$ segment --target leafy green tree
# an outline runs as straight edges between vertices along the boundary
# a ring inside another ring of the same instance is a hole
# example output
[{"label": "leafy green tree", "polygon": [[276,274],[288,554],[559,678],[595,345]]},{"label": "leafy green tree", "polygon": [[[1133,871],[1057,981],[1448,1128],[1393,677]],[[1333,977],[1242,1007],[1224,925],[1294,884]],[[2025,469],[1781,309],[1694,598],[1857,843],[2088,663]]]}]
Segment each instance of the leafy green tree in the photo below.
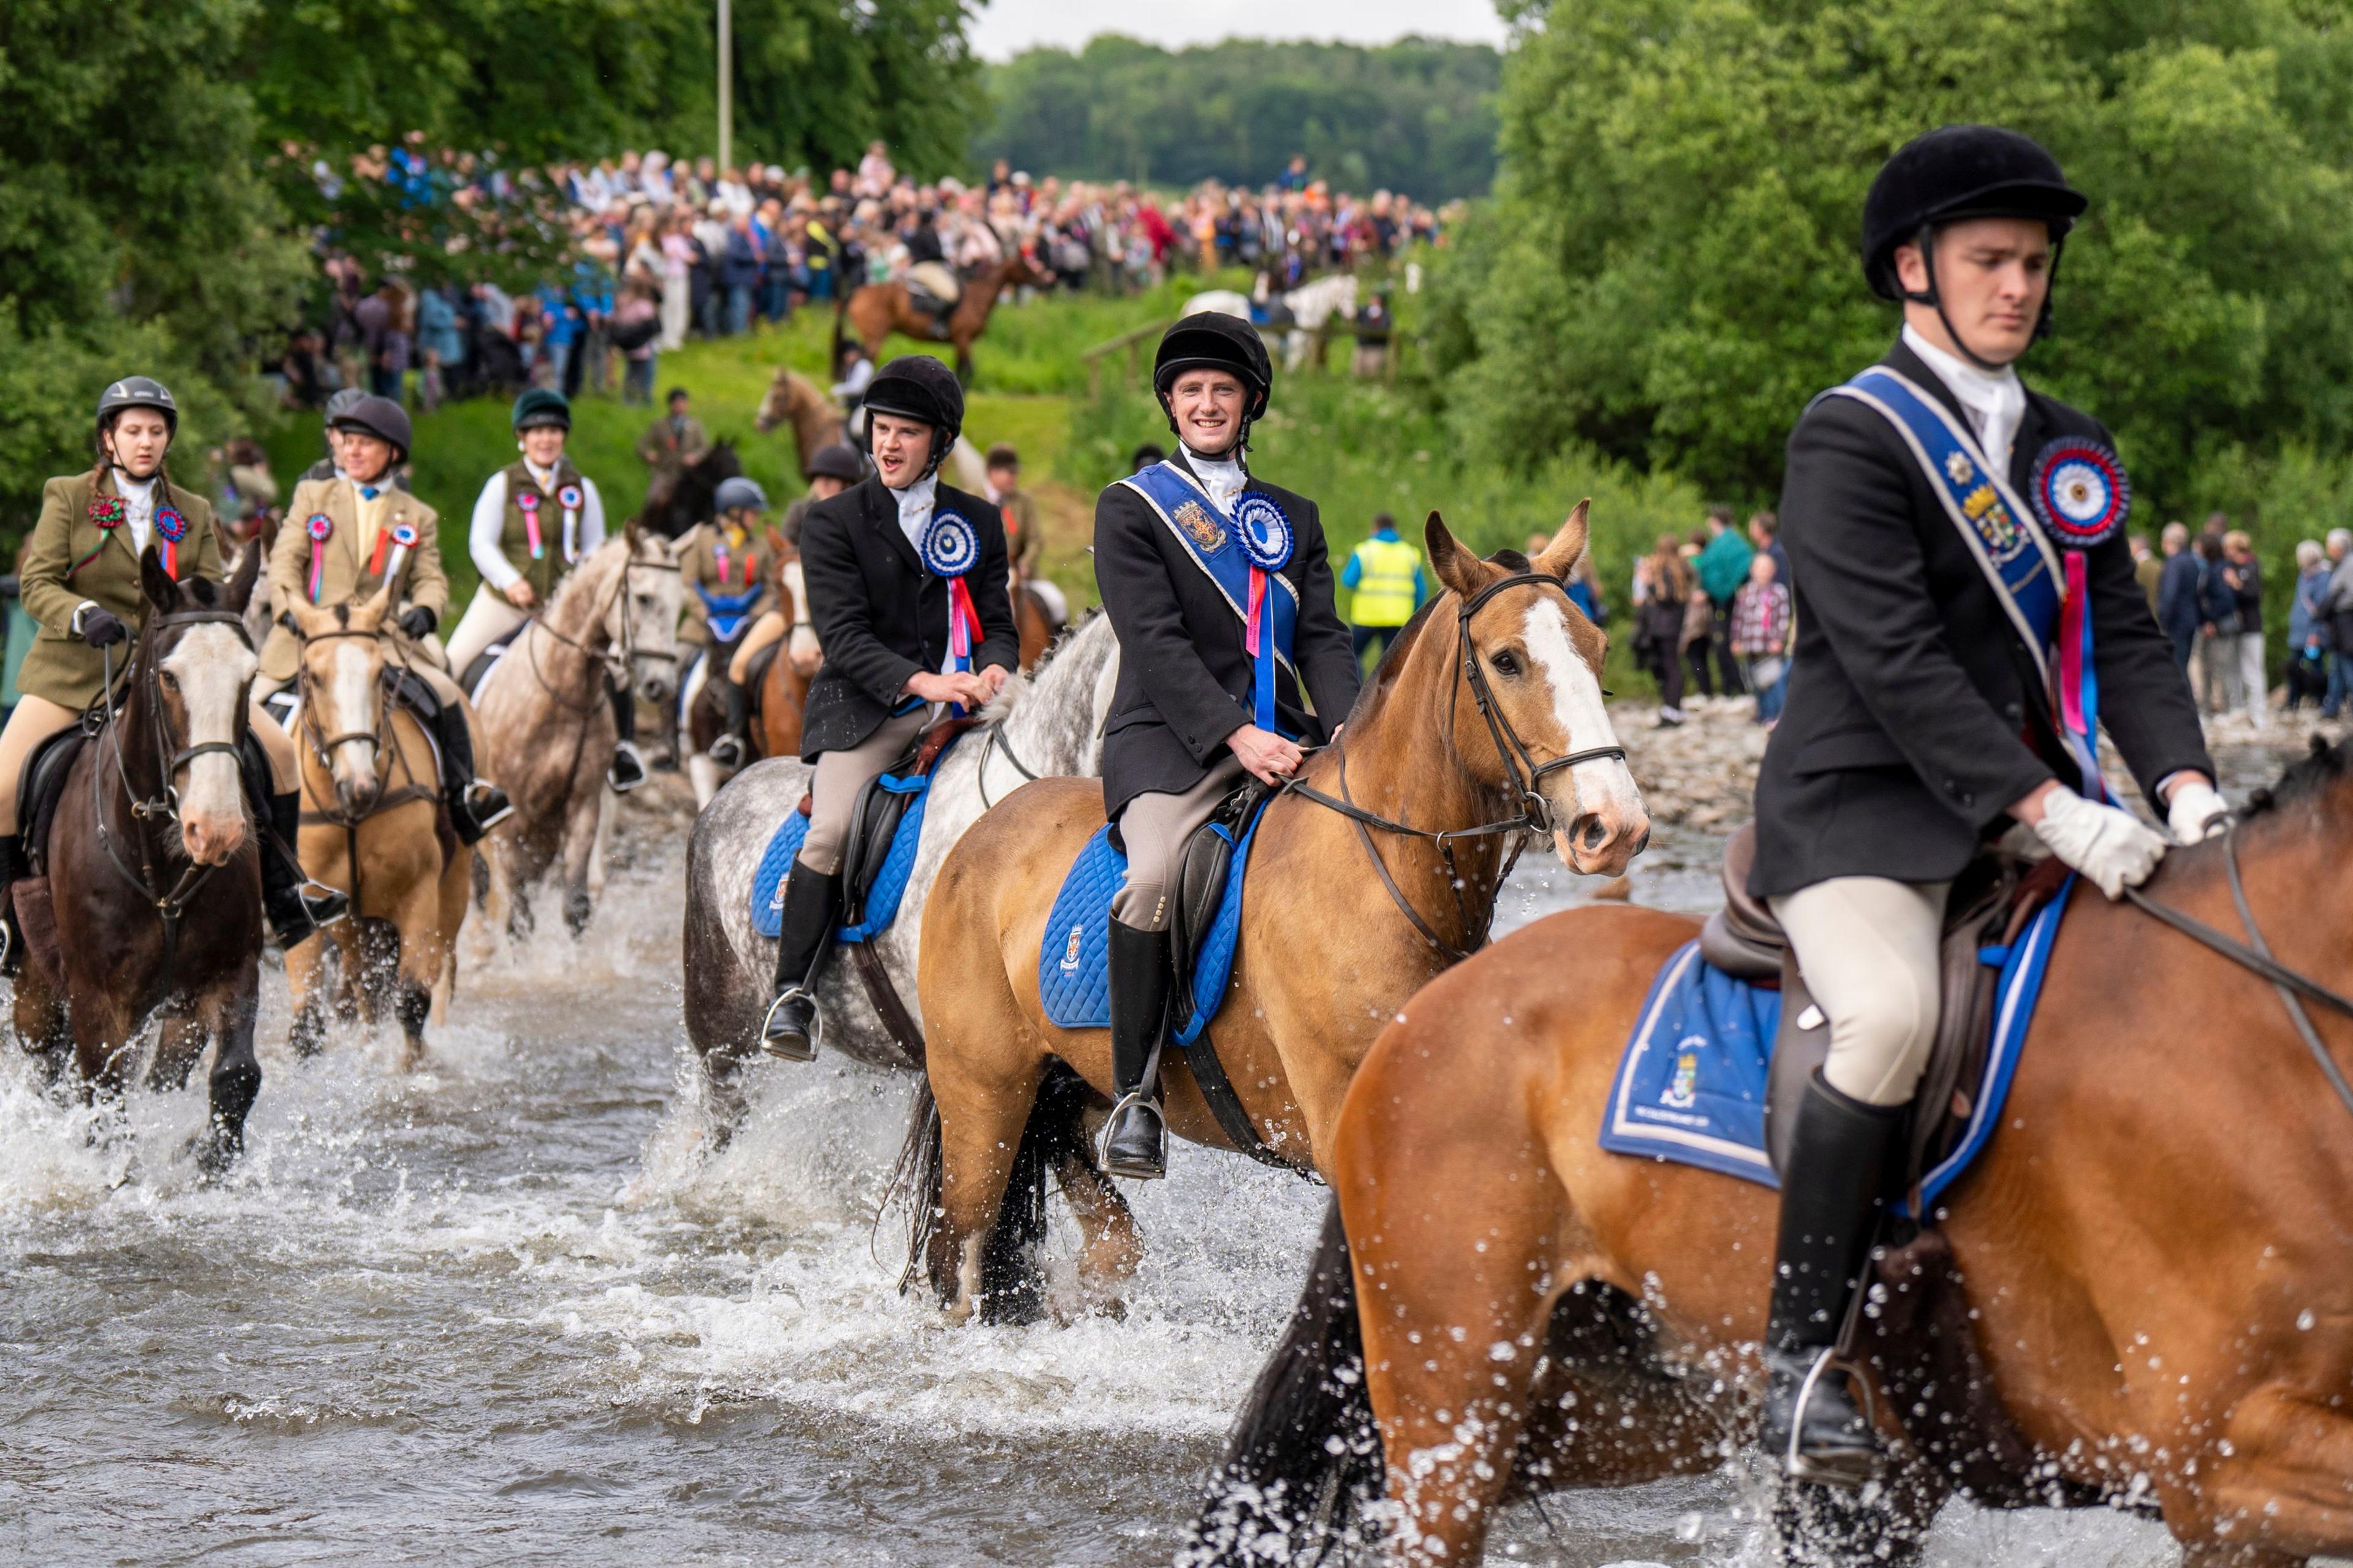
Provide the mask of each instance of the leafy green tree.
[{"label": "leafy green tree", "polygon": [[1361,193],[1386,186],[1431,202],[1484,192],[1493,173],[1500,57],[1491,47],[1411,38],[1380,47],[1239,40],[1173,52],[1118,36],[1103,36],[1078,51],[1035,48],[988,73],[996,119],[971,144],[976,169],[999,157],[1035,171],[1187,185],[1209,177],[1253,186],[1272,180],[1295,153],[1308,155],[1311,174]]},{"label": "leafy green tree", "polygon": [[1504,86],[1499,194],[1442,275],[1435,343],[1451,354],[1451,414],[1466,444],[1506,462],[1535,461],[1571,437],[1627,460],[1676,468],[1715,493],[1767,499],[1778,483],[1783,440],[1808,398],[1883,353],[1898,318],[1864,290],[1855,253],[1862,196],[1886,155],[1921,131],[1958,120],[2005,123],[2043,139],[2094,204],[2066,247],[2057,287],[2056,334],[2029,355],[2029,376],[2111,424],[2145,498],[2175,506],[2203,489],[2200,475],[2225,451],[2274,452],[2292,441],[2325,458],[2353,448],[2353,30],[2328,0],[2037,0],[2032,5],[1986,5],[1972,0],[1556,0],[1524,6]]}]

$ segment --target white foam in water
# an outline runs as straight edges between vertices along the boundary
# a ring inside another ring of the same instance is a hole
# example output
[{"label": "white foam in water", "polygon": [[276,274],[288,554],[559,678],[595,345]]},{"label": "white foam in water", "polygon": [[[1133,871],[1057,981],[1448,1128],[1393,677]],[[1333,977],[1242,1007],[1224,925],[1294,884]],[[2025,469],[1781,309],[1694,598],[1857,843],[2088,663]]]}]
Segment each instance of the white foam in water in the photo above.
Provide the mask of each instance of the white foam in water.
[{"label": "white foam in water", "polygon": [[[450,1025],[431,1030],[427,1069],[402,1075],[396,1029],[341,1030],[314,1061],[290,1056],[282,977],[268,972],[259,1040],[266,1078],[243,1167],[219,1186],[200,1186],[179,1148],[204,1120],[204,1072],[179,1094],[135,1090],[120,1111],[58,1104],[13,1051],[0,1076],[0,1337],[39,1352],[0,1425],[14,1450],[77,1451],[118,1510],[58,1511],[53,1496],[0,1472],[0,1515],[26,1518],[27,1555],[156,1560],[236,1541],[253,1562],[302,1561],[324,1541],[439,1562],[511,1560],[513,1530],[579,1563],[676,1560],[1166,1563],[1208,1462],[1298,1294],[1327,1194],[1232,1155],[1175,1144],[1168,1181],[1130,1186],[1147,1249],[1125,1313],[1012,1327],[951,1325],[922,1293],[899,1294],[902,1218],[872,1222],[903,1132],[912,1079],[841,1062],[755,1064],[744,1130],[716,1152],[679,1016],[680,851],[618,871],[586,941],[575,946],[548,897],[534,937],[482,963],[467,948]],[[1753,1481],[1729,1475],[1609,1493],[1567,1494],[1504,1521],[1491,1559],[1575,1568],[1772,1564]],[[2179,1556],[2158,1527],[2110,1512],[1996,1514],[1953,1509],[1932,1539],[1931,1568],[2158,1568]],[[229,1520],[172,1478],[228,1463],[249,1510]],[[1054,1203],[1055,1300],[1067,1305],[1077,1233]]]}]

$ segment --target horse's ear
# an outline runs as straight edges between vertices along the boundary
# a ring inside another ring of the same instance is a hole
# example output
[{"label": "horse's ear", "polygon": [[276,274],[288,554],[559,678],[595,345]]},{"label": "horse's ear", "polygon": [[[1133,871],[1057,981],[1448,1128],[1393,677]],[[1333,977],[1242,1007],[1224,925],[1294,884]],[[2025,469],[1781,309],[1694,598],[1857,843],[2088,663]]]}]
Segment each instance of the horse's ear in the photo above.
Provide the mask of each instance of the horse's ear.
[{"label": "horse's ear", "polygon": [[388,575],[374,595],[354,608],[354,615],[371,626],[381,626],[391,607],[394,582]]},{"label": "horse's ear", "polygon": [[1551,542],[1532,564],[1538,571],[1565,580],[1585,551],[1589,538],[1588,514],[1591,498],[1585,498],[1577,503],[1555,534]]},{"label": "horse's ear", "polygon": [[178,607],[181,600],[179,586],[164,568],[156,547],[152,542],[140,553],[141,580],[143,595],[158,612],[169,613]]},{"label": "horse's ear", "polygon": [[1456,540],[1435,509],[1430,514],[1425,526],[1425,543],[1434,571],[1445,585],[1465,600],[1472,597],[1485,586],[1493,570]]},{"label": "horse's ear", "polygon": [[241,616],[245,614],[259,575],[260,562],[266,551],[258,536],[246,549],[227,588],[226,605],[232,613]]}]

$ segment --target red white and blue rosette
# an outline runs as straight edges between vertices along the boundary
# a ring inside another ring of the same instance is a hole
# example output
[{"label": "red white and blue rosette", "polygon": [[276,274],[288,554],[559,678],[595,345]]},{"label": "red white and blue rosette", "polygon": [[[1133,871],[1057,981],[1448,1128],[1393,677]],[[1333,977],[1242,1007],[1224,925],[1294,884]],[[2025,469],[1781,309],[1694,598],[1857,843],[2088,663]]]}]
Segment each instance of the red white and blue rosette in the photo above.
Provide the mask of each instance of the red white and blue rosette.
[{"label": "red white and blue rosette", "polygon": [[381,579],[396,578],[408,554],[418,543],[420,536],[417,529],[413,523],[404,522],[388,531],[379,534],[374,558],[371,563],[371,573]]},{"label": "red white and blue rosette", "polygon": [[556,500],[563,511],[565,560],[568,563],[575,563],[578,558],[578,521],[584,502],[583,491],[578,484],[567,483],[558,489]]},{"label": "red white and blue rosette", "polygon": [[321,512],[311,515],[304,526],[305,532],[311,542],[309,584],[309,593],[315,605],[322,595],[323,579],[324,546],[333,532],[333,521],[328,514]]},{"label": "red white and blue rosette", "polygon": [[190,524],[186,515],[168,504],[157,507],[153,520],[155,530],[162,542],[161,559],[167,575],[176,580],[179,575],[177,555],[178,545],[188,534]]},{"label": "red white and blue rosette", "polygon": [[2081,436],[2061,436],[2046,445],[2033,464],[2028,502],[2062,551],[2065,588],[2062,603],[2053,682],[2061,720],[2071,746],[2084,767],[2087,784],[2096,780],[2097,682],[2088,598],[2088,567],[2084,552],[2115,538],[2125,526],[2131,500],[2129,481],[2119,457],[2103,442]]},{"label": "red white and blue rosette", "polygon": [[2125,526],[2131,501],[2130,483],[2120,459],[2107,445],[2089,437],[2067,436],[2054,439],[2043,447],[2032,468],[2028,501],[2063,550],[2088,550],[2113,538]]},{"label": "red white and blue rosette", "polygon": [[1245,646],[1253,659],[1253,724],[1270,731],[1276,729],[1276,664],[1274,640],[1268,621],[1266,574],[1287,564],[1295,545],[1295,531],[1279,504],[1262,492],[1248,491],[1239,497],[1231,511],[1240,547],[1250,565],[1249,597],[1245,620]]},{"label": "red white and blue rosette", "polygon": [[973,649],[981,633],[976,606],[965,581],[965,574],[978,563],[979,547],[976,528],[962,515],[951,510],[935,510],[925,530],[921,554],[925,570],[946,582],[949,595],[949,651],[957,672],[971,670]]}]

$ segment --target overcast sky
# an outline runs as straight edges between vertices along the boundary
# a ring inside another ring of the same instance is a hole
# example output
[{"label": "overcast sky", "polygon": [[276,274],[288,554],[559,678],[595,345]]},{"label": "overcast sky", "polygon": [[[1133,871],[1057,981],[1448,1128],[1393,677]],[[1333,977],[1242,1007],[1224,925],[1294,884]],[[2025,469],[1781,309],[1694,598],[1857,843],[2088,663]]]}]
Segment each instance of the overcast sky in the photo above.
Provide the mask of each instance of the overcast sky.
[{"label": "overcast sky", "polygon": [[1116,32],[1173,47],[1214,42],[1230,37],[1385,44],[1409,34],[1502,45],[1505,30],[1488,0],[1180,0],[1179,5],[1137,5],[1134,0],[986,0],[969,34],[976,51],[985,58],[999,61],[1037,44],[1077,47],[1099,33]]}]

